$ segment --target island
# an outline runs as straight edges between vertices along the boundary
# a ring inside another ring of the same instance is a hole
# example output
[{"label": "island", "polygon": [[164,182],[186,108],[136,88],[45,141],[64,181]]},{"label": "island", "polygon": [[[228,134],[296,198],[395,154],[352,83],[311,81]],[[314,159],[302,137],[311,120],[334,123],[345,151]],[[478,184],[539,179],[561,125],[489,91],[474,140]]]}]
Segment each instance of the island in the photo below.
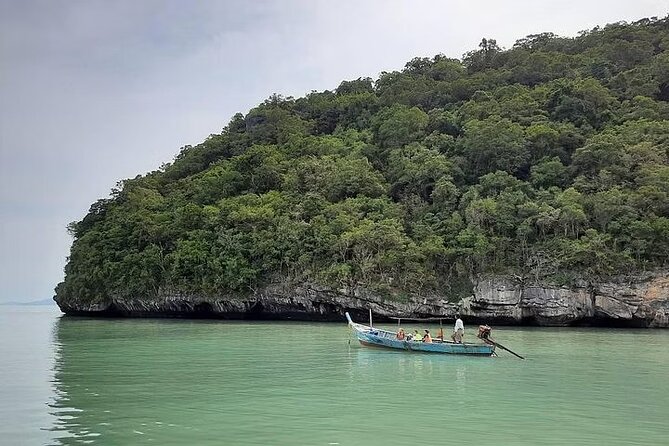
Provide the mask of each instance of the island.
[{"label": "island", "polygon": [[274,95],[244,115],[236,114],[223,130],[197,145],[183,147],[175,159],[152,172],[119,182],[110,195],[94,203],[84,218],[68,226],[73,239],[63,282],[56,286],[55,302],[69,315],[327,320],[343,320],[344,311],[363,319],[370,308],[379,320],[389,316],[450,318],[459,311],[467,320],[501,324],[669,327],[669,18],[650,18],[631,23],[614,23],[565,38],[548,32],[524,37],[504,51],[494,39],[483,39],[478,47],[458,59],[442,55],[410,60],[402,70],[343,82],[332,91],[315,91],[299,98]]}]

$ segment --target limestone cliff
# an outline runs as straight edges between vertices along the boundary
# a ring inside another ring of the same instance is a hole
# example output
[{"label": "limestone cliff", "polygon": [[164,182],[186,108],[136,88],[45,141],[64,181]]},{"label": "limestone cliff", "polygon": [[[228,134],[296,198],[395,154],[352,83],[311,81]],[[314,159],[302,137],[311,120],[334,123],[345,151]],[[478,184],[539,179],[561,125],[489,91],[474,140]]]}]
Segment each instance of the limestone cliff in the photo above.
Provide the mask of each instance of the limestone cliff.
[{"label": "limestone cliff", "polygon": [[73,315],[125,316],[134,317],[202,317],[232,319],[312,320],[331,321],[343,320],[343,312],[348,311],[358,318],[366,318],[370,308],[379,319],[390,316],[421,317],[429,316],[451,318],[458,311],[471,323],[485,322],[495,324],[555,326],[588,325],[642,327],[669,327],[669,273],[656,273],[640,277],[631,282],[620,279],[597,283],[582,282],[572,287],[562,287],[546,284],[527,283],[520,278],[494,277],[480,278],[474,285],[471,295],[456,303],[449,302],[446,296],[432,295],[396,301],[362,289],[337,289],[306,283],[297,284],[286,282],[269,285],[246,296],[228,295],[211,296],[168,294],[154,298],[121,299],[117,298],[103,299],[95,303],[83,303],[65,299],[56,299],[63,312]]},{"label": "limestone cliff", "polygon": [[621,278],[599,283],[582,282],[572,287],[561,287],[543,284],[526,284],[521,280],[510,280],[506,278],[490,278],[479,280],[471,297],[464,298],[460,305],[462,313],[480,319],[492,319],[502,322],[548,326],[594,325],[641,327],[669,327],[669,275],[656,273],[641,277],[634,281],[626,281]]}]

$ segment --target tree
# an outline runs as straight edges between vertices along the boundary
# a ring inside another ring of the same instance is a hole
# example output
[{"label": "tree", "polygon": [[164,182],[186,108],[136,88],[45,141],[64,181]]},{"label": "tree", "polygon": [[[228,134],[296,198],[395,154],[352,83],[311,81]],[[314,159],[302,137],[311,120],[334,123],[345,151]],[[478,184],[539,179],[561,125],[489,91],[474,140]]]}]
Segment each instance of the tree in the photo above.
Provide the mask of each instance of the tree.
[{"label": "tree", "polygon": [[440,153],[427,149],[419,144],[411,144],[400,149],[396,149],[390,152],[388,173],[389,179],[392,183],[390,193],[393,198],[398,199],[409,194],[415,194],[425,201],[432,201],[432,194],[437,181],[449,175],[451,168],[451,162]]},{"label": "tree", "polygon": [[419,141],[423,136],[428,123],[428,115],[421,110],[415,107],[411,108],[400,105],[395,105],[391,107],[381,110],[372,123],[372,129],[375,135],[375,139],[381,147],[388,148],[398,148],[413,142]]},{"label": "tree", "polygon": [[561,188],[566,185],[569,179],[567,166],[566,168],[557,156],[552,158],[544,158],[537,164],[531,167],[530,181],[535,188],[549,188],[553,186]]},{"label": "tree", "polygon": [[483,38],[480,43],[478,50],[468,52],[463,57],[463,64],[467,67],[470,72],[475,72],[490,68],[495,67],[502,52],[495,39],[491,39]]},{"label": "tree", "polygon": [[464,127],[464,134],[461,142],[465,156],[467,157],[472,174],[478,176],[498,170],[504,171],[513,174],[519,173],[529,160],[529,153],[527,149],[523,130],[519,125],[507,119],[496,117],[492,117],[482,120],[471,120]]}]

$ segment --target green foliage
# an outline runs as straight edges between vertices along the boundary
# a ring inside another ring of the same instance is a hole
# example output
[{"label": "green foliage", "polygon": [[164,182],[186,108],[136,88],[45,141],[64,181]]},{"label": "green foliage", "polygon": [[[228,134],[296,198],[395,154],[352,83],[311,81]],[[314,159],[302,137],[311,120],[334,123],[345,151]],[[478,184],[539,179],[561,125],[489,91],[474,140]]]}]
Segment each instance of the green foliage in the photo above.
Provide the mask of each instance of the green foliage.
[{"label": "green foliage", "polygon": [[398,148],[420,139],[423,135],[428,123],[428,115],[417,107],[410,108],[400,105],[395,105],[391,107],[381,110],[372,121],[372,130],[374,131],[375,139],[381,148]]},{"label": "green foliage", "polygon": [[467,170],[471,176],[478,177],[497,170],[501,170],[510,173],[520,173],[522,168],[525,168],[529,160],[529,153],[524,135],[523,129],[520,125],[505,118],[491,117],[481,120],[473,119],[465,124],[461,143],[462,151],[468,162]]},{"label": "green foliage", "polygon": [[568,180],[569,179],[567,166],[563,165],[559,158],[555,157],[551,158],[544,158],[535,165],[531,167],[531,184],[538,189],[542,188],[547,189],[553,186],[560,188],[564,187]]},{"label": "green foliage", "polygon": [[557,280],[587,276],[603,276],[668,265],[669,253],[669,20],[646,19],[632,24],[619,23],[585,32],[576,38],[562,38],[549,33],[527,36],[505,52],[490,38],[460,61],[440,55],[410,60],[403,70],[382,74],[376,82],[368,78],[342,82],[334,91],[313,92],[298,100],[274,95],[245,115],[236,114],[222,132],[195,146],[185,146],[172,162],[151,173],[119,183],[110,197],[95,202],[82,220],[67,226],[74,240],[58,295],[88,301],[118,296],[139,298],[167,293],[245,293],[274,280],[312,281],[342,288],[364,286],[392,299],[406,300],[410,295],[439,290],[456,299],[468,290],[472,276],[484,273],[510,273]]}]

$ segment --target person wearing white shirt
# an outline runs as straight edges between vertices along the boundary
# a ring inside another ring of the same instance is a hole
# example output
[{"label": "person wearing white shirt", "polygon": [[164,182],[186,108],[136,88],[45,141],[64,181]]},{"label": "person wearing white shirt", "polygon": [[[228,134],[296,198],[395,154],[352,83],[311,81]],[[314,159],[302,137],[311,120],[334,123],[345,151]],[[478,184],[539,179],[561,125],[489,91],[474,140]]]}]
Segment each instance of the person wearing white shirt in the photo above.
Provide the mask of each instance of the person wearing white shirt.
[{"label": "person wearing white shirt", "polygon": [[456,319],[453,332],[452,338],[455,343],[462,343],[463,338],[464,334],[464,325],[462,320],[461,319],[459,314],[456,314]]}]

